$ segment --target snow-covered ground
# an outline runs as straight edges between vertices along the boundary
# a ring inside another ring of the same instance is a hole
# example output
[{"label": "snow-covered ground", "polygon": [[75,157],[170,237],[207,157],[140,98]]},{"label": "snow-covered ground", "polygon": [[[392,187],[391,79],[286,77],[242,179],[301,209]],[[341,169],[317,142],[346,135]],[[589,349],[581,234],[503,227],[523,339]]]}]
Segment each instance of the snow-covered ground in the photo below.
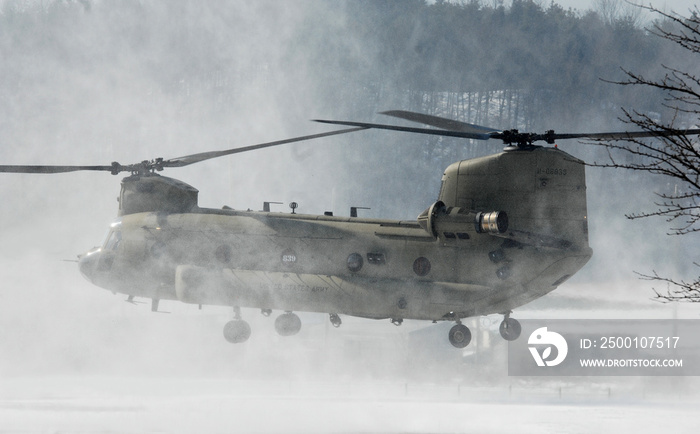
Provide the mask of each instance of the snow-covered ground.
[{"label": "snow-covered ground", "polygon": [[618,397],[615,385],[612,394],[607,387],[571,389],[512,386],[480,387],[392,382],[318,381],[231,380],[216,378],[49,377],[12,379],[0,382],[0,432],[75,433],[97,432],[141,433],[168,432],[179,433],[256,432],[327,433],[479,433],[529,432],[552,433],[627,432],[644,433],[673,432],[694,432],[697,427],[697,399],[672,393],[655,393],[650,396],[627,391]]},{"label": "snow-covered ground", "polygon": [[[244,345],[230,345],[223,340],[220,328],[230,315],[229,310],[169,303],[162,306],[173,314],[151,314],[148,304],[135,306],[98,291],[96,304],[102,311],[75,308],[52,311],[45,306],[40,311],[49,318],[3,309],[2,357],[0,361],[0,432],[29,433],[229,433],[473,433],[537,432],[548,433],[626,432],[643,433],[696,431],[700,381],[693,377],[508,377],[507,372],[507,344],[497,336],[498,316],[475,319],[470,323],[476,341],[462,352],[446,343],[446,325],[407,320],[401,328],[382,321],[345,318],[341,329],[331,328],[325,315],[303,315],[304,327],[298,336],[283,339],[273,332],[272,321],[252,309],[243,312],[254,330],[250,340]],[[573,285],[544,298],[538,305],[517,312],[519,318],[652,317],[696,318],[694,305],[668,306],[650,302],[627,303],[625,310],[614,307],[627,298],[623,290],[619,301],[613,293],[604,300],[591,299],[586,287]]]}]

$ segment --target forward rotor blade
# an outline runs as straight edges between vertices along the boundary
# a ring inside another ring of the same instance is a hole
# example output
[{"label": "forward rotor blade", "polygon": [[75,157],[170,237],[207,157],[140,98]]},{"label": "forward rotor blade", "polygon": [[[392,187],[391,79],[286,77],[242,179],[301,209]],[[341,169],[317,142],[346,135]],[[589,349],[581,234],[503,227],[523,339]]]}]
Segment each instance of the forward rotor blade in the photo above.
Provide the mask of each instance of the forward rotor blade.
[{"label": "forward rotor blade", "polygon": [[250,151],[270,147],[306,140],[310,140],[325,137],[353,132],[366,129],[368,127],[358,127],[317,134],[298,137],[276,141],[242,147],[219,151],[214,151],[199,153],[167,160],[162,163],[164,167],[182,167],[199,162],[228,155]]},{"label": "forward rotor blade", "polygon": [[409,132],[423,134],[444,136],[464,138],[480,140],[487,140],[493,137],[491,133],[478,133],[432,129],[407,127],[391,125],[342,121],[322,120],[315,120],[315,122],[340,125],[344,125],[358,127],[363,129],[370,128]]},{"label": "forward rotor blade", "polygon": [[393,110],[391,111],[379,112],[382,114],[424,124],[451,131],[457,131],[476,134],[487,134],[501,131],[492,128],[480,126],[445,118],[415,112],[399,110]]},{"label": "forward rotor blade", "polygon": [[160,158],[152,161],[144,161],[140,163],[128,165],[122,165],[115,162],[108,166],[76,166],[54,165],[0,165],[0,173],[54,174],[81,171],[107,171],[114,175],[124,171],[142,174],[157,170],[161,170],[166,167],[181,167],[214,158],[269,147],[341,134],[367,129],[363,128],[352,128],[305,136],[237,148],[221,151],[204,152],[176,158],[164,161]]},{"label": "forward rotor blade", "polygon": [[51,174],[72,172],[79,171],[104,171],[111,172],[116,168],[113,166],[70,166],[48,165],[0,165],[0,173],[20,173],[43,174]]}]

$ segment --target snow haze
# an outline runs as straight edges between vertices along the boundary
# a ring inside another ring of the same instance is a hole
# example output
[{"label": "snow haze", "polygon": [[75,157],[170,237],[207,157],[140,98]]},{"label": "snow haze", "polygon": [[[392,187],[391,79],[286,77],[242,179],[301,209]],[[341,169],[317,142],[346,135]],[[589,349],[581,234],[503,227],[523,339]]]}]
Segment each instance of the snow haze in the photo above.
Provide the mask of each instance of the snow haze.
[{"label": "snow haze", "polygon": [[[151,313],[149,299],[135,305],[84,280],[78,271],[76,256],[101,243],[116,213],[121,176],[82,172],[56,175],[0,174],[0,432],[452,432],[688,432],[696,427],[697,382],[692,378],[607,378],[519,379],[506,376],[507,344],[498,337],[499,316],[468,319],[484,346],[455,350],[447,341],[448,324],[407,321],[399,328],[386,321],[344,318],[342,328],[331,327],[326,314],[300,314],[304,325],[299,335],[285,339],[275,334],[273,321],[251,308],[242,311],[254,331],[246,344],[232,345],[223,340],[222,327],[234,315],[231,308],[160,302],[161,313]],[[375,89],[376,101],[357,102],[351,95],[368,89],[336,88],[328,84],[352,79],[327,76],[340,70],[364,71],[375,66],[362,54],[379,50],[343,37],[355,24],[342,3],[319,1],[112,1],[43,2],[8,0],[1,2],[0,164],[128,164],[158,157],[170,158],[333,130],[308,120],[319,118],[371,121],[377,110],[406,108],[386,105],[409,98],[393,88]],[[200,207],[259,210],[265,200],[300,204],[299,212],[348,214],[350,206],[371,206],[367,216],[413,219],[436,198],[443,167],[409,185],[390,183],[394,172],[413,174],[421,159],[411,157],[368,173],[348,169],[376,159],[372,149],[402,141],[387,133],[363,132],[214,160],[165,173],[199,188]],[[513,315],[517,317],[698,318],[695,306],[663,306],[651,300],[651,283],[638,280],[632,271],[647,271],[661,264],[668,271],[698,251],[664,235],[664,224],[629,223],[623,215],[641,201],[621,184],[610,184],[601,168],[588,171],[589,217],[594,260],[578,275],[553,294]],[[339,51],[360,60],[349,65],[328,65]],[[314,33],[320,20],[337,31],[331,34]],[[578,147],[561,147],[574,155]]]}]

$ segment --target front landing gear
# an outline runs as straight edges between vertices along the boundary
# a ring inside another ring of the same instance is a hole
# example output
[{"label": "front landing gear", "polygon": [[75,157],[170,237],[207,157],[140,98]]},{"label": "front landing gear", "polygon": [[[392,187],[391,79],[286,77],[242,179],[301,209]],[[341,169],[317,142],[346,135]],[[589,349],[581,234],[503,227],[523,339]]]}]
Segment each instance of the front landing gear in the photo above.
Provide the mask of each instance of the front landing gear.
[{"label": "front landing gear", "polygon": [[234,319],[225,324],[223,332],[225,338],[228,342],[236,344],[245,342],[251,336],[251,329],[249,324],[241,318],[240,308],[236,305],[234,308]]},{"label": "front landing gear", "polygon": [[[234,306],[234,319],[225,324],[223,332],[225,338],[228,342],[236,344],[247,341],[251,334],[251,328],[249,324],[241,318],[241,312],[239,306]],[[299,316],[291,312],[285,312],[275,319],[275,328],[278,334],[282,336],[290,336],[295,335],[300,331],[302,324]],[[264,316],[269,316],[272,310],[264,309],[262,311]],[[340,325],[340,319],[336,316],[337,324]],[[331,316],[331,322],[335,318]]]},{"label": "front landing gear", "polygon": [[448,337],[450,342],[454,347],[459,348],[464,348],[470,343],[471,339],[471,333],[468,327],[460,323],[458,323],[449,330]]},{"label": "front landing gear", "polygon": [[275,319],[275,328],[278,334],[282,336],[291,336],[296,334],[300,331],[301,327],[301,321],[299,317],[295,314],[291,312],[286,312]]},{"label": "front landing gear", "polygon": [[249,338],[251,334],[251,329],[249,324],[245,321],[241,319],[233,320],[225,324],[223,333],[225,338],[228,342],[236,344],[245,342]]},{"label": "front landing gear", "polygon": [[510,318],[510,311],[505,316],[499,327],[499,331],[501,336],[507,341],[512,341],[517,340],[521,333],[521,325],[516,319]]}]

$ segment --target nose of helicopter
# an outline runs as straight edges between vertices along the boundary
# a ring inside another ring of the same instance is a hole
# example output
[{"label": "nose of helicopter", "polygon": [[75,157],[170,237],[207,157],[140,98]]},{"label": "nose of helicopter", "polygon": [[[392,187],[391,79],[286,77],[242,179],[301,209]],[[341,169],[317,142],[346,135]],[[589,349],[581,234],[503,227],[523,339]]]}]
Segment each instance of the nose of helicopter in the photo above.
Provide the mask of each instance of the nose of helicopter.
[{"label": "nose of helicopter", "polygon": [[88,281],[93,282],[94,274],[97,264],[99,256],[100,248],[96,248],[91,250],[84,254],[80,255],[78,261],[79,265],[79,269],[81,273]]}]

